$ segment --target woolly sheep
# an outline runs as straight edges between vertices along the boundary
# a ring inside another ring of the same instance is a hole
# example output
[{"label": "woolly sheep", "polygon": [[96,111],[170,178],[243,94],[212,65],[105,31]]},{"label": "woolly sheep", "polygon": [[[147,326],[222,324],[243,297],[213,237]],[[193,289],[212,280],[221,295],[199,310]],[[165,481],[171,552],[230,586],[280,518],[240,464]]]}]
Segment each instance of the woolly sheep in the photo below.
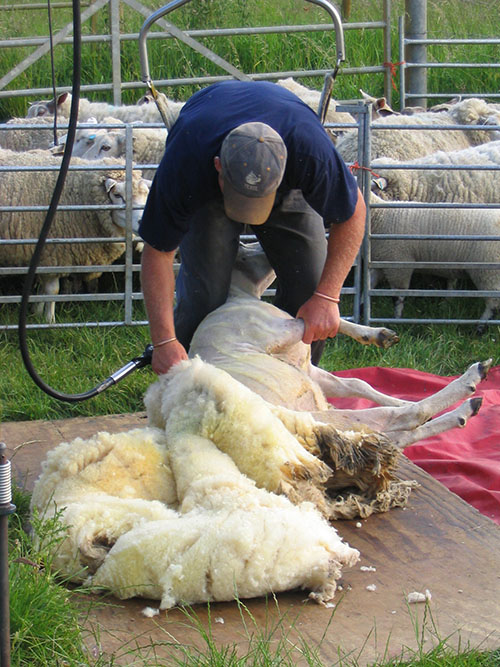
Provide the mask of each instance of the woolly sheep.
[{"label": "woolly sheep", "polygon": [[[99,127],[87,127],[84,125],[97,125],[97,119],[92,117],[83,125],[78,124],[72,148],[72,156],[77,157],[83,157],[86,151],[89,150],[99,136],[109,131],[109,128]],[[53,146],[50,148],[52,155],[61,155],[64,153],[67,139],[67,134],[63,134],[59,139],[57,146]],[[113,118],[107,117],[101,122],[105,124],[122,123]]]},{"label": "woolly sheep", "polygon": [[[500,190],[498,186],[500,161],[500,140],[487,143],[457,151],[438,151],[430,155],[412,160],[403,160],[405,164],[424,167],[429,164],[429,168],[413,169],[384,169],[381,165],[393,164],[398,167],[398,161],[390,159],[381,158],[372,162],[372,167],[377,176],[373,182],[375,193],[384,199],[404,201],[486,203],[500,203]],[[464,169],[432,169],[432,165],[464,166]],[[473,166],[484,167],[490,166],[496,167],[497,171],[477,169]]]},{"label": "woolly sheep", "polygon": [[[35,149],[48,149],[53,145],[54,137],[53,119],[41,117],[42,118],[12,118],[7,121],[4,126],[9,128],[4,130],[0,130],[0,148],[8,149],[14,151],[23,151]],[[59,139],[65,134],[65,130],[57,130],[57,136]]]},{"label": "woolly sheep", "polygon": [[[176,365],[148,389],[145,400],[150,426],[113,436],[102,432],[87,442],[80,439],[60,445],[47,456],[32,496],[32,509],[47,517],[58,514],[69,530],[62,544],[57,547],[55,566],[68,577],[110,590],[122,598],[138,595],[161,600],[160,607],[253,596],[300,587],[309,589],[311,598],[324,604],[333,597],[342,567],[354,564],[360,557],[319,514],[334,516],[334,503],[319,502],[330,475],[351,487],[364,460],[367,477],[375,486],[387,479],[385,508],[406,502],[412,483],[397,483],[391,474],[395,463],[395,449],[384,436],[354,421],[348,431],[341,431],[305,412],[295,412],[269,402],[221,369],[196,357]],[[425,401],[396,408],[377,408],[371,414],[385,412],[386,423],[424,423],[436,410],[442,410],[473,390],[488,369],[477,363],[461,378]],[[257,331],[264,325],[289,364],[293,358],[300,365],[301,355],[292,354],[301,344],[292,332],[286,337],[266,319],[253,323]],[[321,460],[328,436],[341,443],[331,469]],[[377,507],[351,503],[351,516],[383,510],[383,501],[374,497]],[[253,358],[259,356],[258,339],[255,351],[238,358],[254,374]],[[317,493],[309,496],[319,509],[303,499],[315,484]],[[229,355],[234,339],[222,343]],[[330,410],[316,414],[321,418],[338,411]],[[376,489],[367,486],[364,490],[376,496]],[[259,302],[253,295],[247,294],[246,300]],[[267,282],[257,276],[260,289]],[[393,486],[401,487],[396,499]],[[256,331],[242,329],[246,334],[252,336]]]},{"label": "woolly sheep", "polygon": [[[52,195],[60,166],[60,159],[44,151],[16,152],[0,149],[0,161],[3,166],[13,167],[13,171],[4,171],[0,173],[1,200],[4,205],[18,206],[48,206]],[[123,205],[126,200],[125,172],[116,168],[116,159],[101,162],[110,167],[102,171],[68,171],[64,190],[59,205]],[[111,210],[95,210],[59,211],[51,225],[51,237],[104,237],[123,236],[126,225],[126,212],[124,208]],[[82,266],[110,264],[124,253],[125,246],[124,242],[108,242],[104,243],[60,244],[46,244],[40,266]],[[8,240],[38,238],[45,215],[43,211],[13,211],[1,213],[0,230],[0,239]],[[26,266],[30,262],[34,244],[0,244],[0,266]],[[133,230],[137,231],[141,213],[147,197],[150,183],[138,172],[133,174],[132,187],[133,204],[132,223]],[[39,275],[43,294],[58,294],[60,272],[55,270],[54,274]],[[48,167],[54,167],[54,171],[15,171],[16,167]],[[48,322],[54,320],[55,310],[54,302],[48,302],[45,311]],[[96,166],[96,162],[73,158],[72,166]]]},{"label": "woolly sheep", "polygon": [[[384,117],[374,121],[371,139],[371,159],[386,157],[401,160],[409,160],[441,150],[449,151],[462,149],[497,139],[496,130],[472,129],[477,126],[500,125],[500,112],[485,101],[477,98],[471,98],[452,106],[449,111],[440,113],[426,112],[415,114],[410,116]],[[355,163],[358,158],[358,130],[350,130],[339,138],[336,145],[338,151],[346,162]],[[433,129],[418,129],[419,126],[429,126],[439,127],[449,125],[470,125],[471,130]],[[377,130],[377,127],[399,125],[417,126],[411,129]]]},{"label": "woolly sheep", "polygon": [[[132,133],[132,144],[133,160],[139,166],[146,164],[158,165],[164,154],[167,135],[167,129],[143,128],[134,126]],[[124,157],[126,150],[126,132],[120,128],[101,133],[83,155],[85,159],[93,160],[108,157]],[[143,175],[147,178],[152,178],[156,169],[143,169]]]},{"label": "woolly sheep", "polygon": [[[65,129],[56,129],[57,142],[54,146],[54,133],[53,118],[43,116],[32,118],[11,118],[5,125],[8,129],[0,131],[0,147],[18,152],[23,151],[41,149],[50,150],[53,155],[58,155],[64,152],[67,134]],[[85,151],[89,149],[97,136],[105,131],[104,129],[86,127],[79,123],[76,130],[72,153],[73,156],[81,157]],[[88,124],[97,124],[96,118],[88,118]],[[63,119],[61,125],[67,126],[67,119]],[[114,119],[105,119],[107,123]]]},{"label": "woolly sheep", "polygon": [[[372,261],[423,262],[436,262],[443,265],[428,270],[412,266],[399,266],[393,269],[374,270],[371,277],[372,287],[375,287],[382,272],[392,289],[408,289],[414,272],[431,274],[445,277],[449,280],[455,279],[464,273],[468,274],[478,290],[489,290],[500,291],[500,241],[396,239],[374,239],[370,240]],[[371,214],[371,231],[375,234],[400,234],[476,236],[500,236],[500,210],[482,209],[448,209],[444,210],[419,208],[373,208]],[[478,328],[479,332],[484,331],[485,323],[499,313],[500,297],[486,297],[486,307],[480,318],[482,323]],[[462,270],[445,268],[445,262],[472,263],[483,262],[497,265],[497,269],[466,268]],[[397,296],[395,306],[395,317],[401,317],[405,297]],[[372,194],[372,203],[384,202]]]},{"label": "woolly sheep", "polygon": [[[172,374],[160,379],[147,390],[145,401],[151,425],[165,429],[167,414],[172,420],[173,404],[179,404],[178,412],[184,411],[185,430],[196,423],[197,434],[221,433],[212,421],[224,413],[240,426],[249,421],[238,409],[239,400],[232,396],[245,393],[226,377],[228,373],[254,393],[246,395],[247,406],[259,396],[265,399],[267,407],[309,452],[322,456],[336,473],[327,485],[335,491],[333,497],[341,496],[342,484],[350,490],[342,507],[325,499],[321,508],[330,516],[345,516],[354,511],[381,511],[382,502],[402,502],[407,488],[395,482],[392,472],[397,453],[395,445],[403,447],[425,437],[434,429],[444,429],[463,425],[477,410],[480,402],[475,399],[464,404],[457,413],[448,413],[445,419],[426,423],[435,413],[468,396],[487,371],[491,362],[473,366],[459,382],[421,403],[413,404],[374,392],[367,384],[340,380],[310,364],[310,347],[302,344],[303,322],[292,318],[272,305],[247,292],[239,295],[231,294],[227,302],[207,316],[195,332],[189,352],[218,367],[219,379],[203,379],[204,368],[192,367],[190,379]],[[270,461],[267,453],[250,450],[242,434],[243,426],[228,438],[231,455],[240,469],[261,484],[269,484],[254,467],[263,457]],[[292,480],[278,463],[270,490],[275,490],[278,481],[295,497],[321,487],[321,474],[312,470]],[[325,396],[363,396],[389,407],[363,410],[332,410]],[[213,395],[218,411],[202,423],[202,403]],[[254,285],[264,290],[271,270],[262,263],[264,274],[255,277]],[[291,449],[287,456],[294,467],[308,465],[307,461],[298,459]],[[256,415],[265,408],[260,404],[246,409],[250,415]],[[240,271],[249,276],[247,262],[234,269]],[[269,423],[259,416],[257,423],[265,424]],[[370,329],[361,327],[362,337]],[[302,478],[313,481],[296,484]],[[357,485],[360,493],[351,492]],[[217,446],[227,452],[217,440]]]},{"label": "woolly sheep", "polygon": [[[258,298],[275,275],[261,250],[256,251],[258,264],[253,256],[248,258],[240,251],[233,273],[231,290],[228,300],[204,319],[193,336],[189,352],[225,370],[275,406],[318,414],[340,428],[355,424],[363,424],[392,437],[400,447],[415,441],[423,431],[408,433],[415,425],[416,405],[378,393],[364,383],[346,381],[335,377],[310,363],[310,348],[302,343],[304,323],[291,317],[271,304]],[[342,410],[331,410],[324,396],[354,396],[369,398],[387,409],[347,411],[345,420]],[[344,331],[361,342],[372,342],[391,340],[391,332],[364,327],[341,320],[340,332]],[[454,389],[460,392],[452,396],[454,402],[467,395],[470,388],[459,383]],[[428,419],[433,415],[419,411],[419,418]],[[424,411],[435,407],[431,400]],[[289,371],[293,367],[296,377]],[[246,332],[243,341],[241,331]],[[235,292],[233,285],[240,287]],[[438,399],[446,397],[446,393]]]},{"label": "woolly sheep", "polygon": [[[80,121],[86,121],[91,117],[95,117],[98,121],[110,116],[124,122],[140,121],[146,123],[164,123],[155,103],[148,104],[116,105],[105,102],[92,102],[85,98],[80,98],[79,102],[78,117]],[[36,117],[41,117],[54,114],[54,100],[36,101],[29,107],[27,115],[29,118]],[[166,109],[169,120],[168,129],[173,125],[184,103],[170,100],[160,92],[160,98]],[[69,118],[72,98],[70,93],[63,93],[57,97],[57,112],[64,117]]]}]

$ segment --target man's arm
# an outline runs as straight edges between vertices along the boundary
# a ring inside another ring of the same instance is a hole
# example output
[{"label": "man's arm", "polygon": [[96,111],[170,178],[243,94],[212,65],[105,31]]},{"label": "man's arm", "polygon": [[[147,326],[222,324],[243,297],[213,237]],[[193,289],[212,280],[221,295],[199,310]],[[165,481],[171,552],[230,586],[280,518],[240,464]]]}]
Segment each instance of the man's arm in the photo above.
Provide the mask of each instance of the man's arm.
[{"label": "man's arm", "polygon": [[185,348],[176,340],[161,345],[157,344],[175,337],[173,311],[175,284],[175,279],[173,267],[175,251],[167,252],[160,252],[145,242],[142,256],[141,273],[142,290],[148,316],[151,339],[154,347],[152,359],[152,367],[154,372],[158,374],[166,373],[170,367],[183,360],[188,358]]},{"label": "man's arm", "polygon": [[[365,228],[366,205],[361,193],[358,189],[358,199],[353,215],[345,222],[338,224],[332,224],[330,228],[327,257],[320,281],[316,291],[327,296],[338,298],[343,284],[355,260],[363,239]],[[333,337],[337,334],[340,318],[338,304],[318,295],[313,295],[299,310],[296,317],[304,320],[305,328],[303,342],[309,344],[315,340]]]}]

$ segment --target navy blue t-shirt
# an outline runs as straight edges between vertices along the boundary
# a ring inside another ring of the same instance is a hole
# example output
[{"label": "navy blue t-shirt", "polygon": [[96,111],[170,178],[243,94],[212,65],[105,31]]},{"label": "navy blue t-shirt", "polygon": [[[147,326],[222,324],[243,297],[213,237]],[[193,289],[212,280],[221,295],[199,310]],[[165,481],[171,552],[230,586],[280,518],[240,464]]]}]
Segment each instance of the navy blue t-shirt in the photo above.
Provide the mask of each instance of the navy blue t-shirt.
[{"label": "navy blue t-shirt", "polygon": [[214,164],[214,157],[220,154],[221,144],[228,133],[242,123],[256,121],[266,123],[278,132],[284,140],[288,153],[286,169],[278,193],[285,193],[293,189],[299,189],[310,206],[321,215],[326,225],[345,221],[353,214],[357,199],[357,182],[338,154],[315,112],[291,92],[274,83],[227,81],[212,85],[197,92],[186,103],[168,135],[165,152],[153,181],[140,226],[139,233],[144,240],[158,250],[169,251],[176,249],[189,227],[189,218],[201,207],[213,200],[223,201]]}]

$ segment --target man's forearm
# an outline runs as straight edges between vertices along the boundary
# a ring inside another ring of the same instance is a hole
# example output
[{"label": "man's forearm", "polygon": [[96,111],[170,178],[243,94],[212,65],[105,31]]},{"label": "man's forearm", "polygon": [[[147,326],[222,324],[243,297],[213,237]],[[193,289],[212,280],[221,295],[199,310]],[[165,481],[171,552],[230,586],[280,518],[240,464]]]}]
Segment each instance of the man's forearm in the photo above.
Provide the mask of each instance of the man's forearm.
[{"label": "man's forearm", "polygon": [[352,217],[344,223],[331,225],[328,244],[328,253],[323,272],[317,290],[334,297],[338,297],[344,282],[356,258],[363,239],[365,228],[366,207],[360,192],[357,204]]},{"label": "man's forearm", "polygon": [[149,323],[152,342],[156,344],[162,340],[175,336],[175,330],[173,316],[173,308],[175,284],[173,265],[175,251],[169,252],[160,252],[145,243],[142,259],[141,278],[142,287]]}]

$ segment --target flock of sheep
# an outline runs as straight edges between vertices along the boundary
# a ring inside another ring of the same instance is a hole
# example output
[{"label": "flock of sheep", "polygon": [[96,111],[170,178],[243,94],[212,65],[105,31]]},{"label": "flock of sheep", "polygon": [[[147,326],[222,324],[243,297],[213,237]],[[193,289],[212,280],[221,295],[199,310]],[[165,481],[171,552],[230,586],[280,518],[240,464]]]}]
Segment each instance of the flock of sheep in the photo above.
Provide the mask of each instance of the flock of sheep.
[{"label": "flock of sheep", "polygon": [[[408,290],[416,262],[433,263],[438,267],[423,270],[447,278],[450,286],[465,271],[479,290],[499,291],[500,281],[500,241],[487,239],[500,235],[500,212],[480,205],[499,203],[499,191],[495,184],[500,161],[500,108],[477,97],[443,105],[432,110],[397,114],[386,103],[384,98],[377,99],[363,93],[364,101],[372,104],[371,169],[374,174],[371,198],[371,234],[413,234],[454,236],[448,240],[370,239],[371,261],[400,262],[395,268],[371,269],[371,286],[375,288],[383,275],[393,289]],[[118,106],[81,99],[79,105],[79,125],[73,148],[73,166],[87,171],[73,173],[64,198],[64,205],[117,204],[116,193],[105,186],[108,178],[123,183],[125,176],[105,171],[105,157],[124,164],[127,147],[125,124],[132,125],[131,156],[135,164],[131,207],[134,211],[132,229],[145,200],[145,191],[163,154],[168,129],[175,121],[183,105],[160,95],[164,121],[151,95],[147,94],[135,104]],[[2,240],[37,238],[44,217],[41,211],[24,211],[21,207],[47,206],[53,189],[58,161],[65,144],[64,130],[60,129],[55,143],[53,117],[56,103],[60,125],[68,122],[72,95],[63,93],[55,100],[32,103],[26,117],[10,119],[0,131],[0,158],[2,165],[14,171],[0,173],[2,200],[13,209],[3,213],[0,225],[0,266],[25,266],[33,245],[1,244]],[[124,236],[124,225],[117,221],[119,211],[71,210],[56,218],[51,237],[97,237]],[[106,242],[98,249],[90,244],[68,244],[46,251],[42,264],[69,266],[109,265],[124,253],[124,244]],[[358,138],[355,118],[351,114],[338,111],[332,100],[325,120],[326,128],[344,160],[355,166],[358,160]],[[319,107],[320,94],[289,78],[276,82],[296,94],[315,110]],[[58,293],[60,272],[40,277],[41,293],[51,295]],[[500,299],[489,296],[481,320],[485,323],[499,312]],[[55,303],[46,302],[44,310],[47,321],[55,320]],[[55,171],[31,172],[18,169],[40,167],[44,162]],[[424,208],[425,203],[453,203],[453,208]],[[397,297],[394,316],[401,316],[405,297]],[[418,207],[397,208],[398,202],[414,202]],[[463,268],[446,268],[447,262],[464,263]],[[102,184],[100,195],[94,195],[95,179]],[[100,274],[97,270],[92,274],[83,274],[86,282]],[[460,204],[478,204],[477,208],[459,208]],[[482,236],[484,240],[471,243],[470,236]]]}]

